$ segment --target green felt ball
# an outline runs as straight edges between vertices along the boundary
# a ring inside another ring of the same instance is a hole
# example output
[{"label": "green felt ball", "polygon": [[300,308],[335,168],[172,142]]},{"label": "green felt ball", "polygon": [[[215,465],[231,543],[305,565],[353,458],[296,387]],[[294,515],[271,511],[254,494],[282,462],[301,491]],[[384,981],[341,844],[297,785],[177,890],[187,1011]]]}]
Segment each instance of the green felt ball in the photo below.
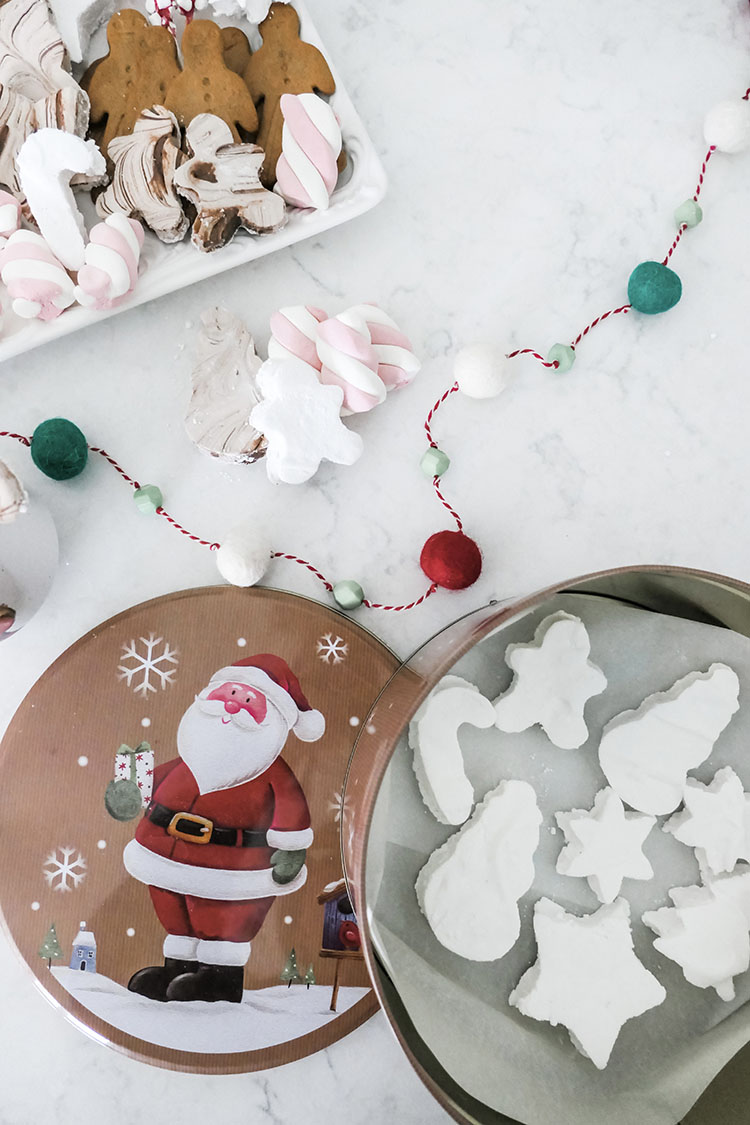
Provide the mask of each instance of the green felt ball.
[{"label": "green felt ball", "polygon": [[572,367],[576,358],[576,354],[575,350],[572,346],[558,343],[550,349],[546,360],[551,363],[557,363],[557,372],[563,374],[568,372]]},{"label": "green felt ball", "polygon": [[139,511],[145,514],[155,514],[163,503],[163,496],[158,486],[150,484],[136,489],[134,493],[134,501]]},{"label": "green felt ball", "polygon": [[677,274],[666,266],[653,260],[640,263],[633,271],[628,282],[628,301],[635,310],[645,314],[652,315],[667,311],[678,303],[682,294],[682,284]]},{"label": "green felt ball", "polygon": [[85,436],[75,424],[63,418],[54,418],[41,423],[33,432],[31,444],[31,454],[33,462],[42,473],[52,479],[59,481],[71,479],[79,475],[87,464],[88,448]]},{"label": "green felt ball", "polygon": [[699,204],[695,200],[691,198],[682,203],[676,210],[674,216],[675,222],[678,228],[684,225],[691,229],[696,226],[703,220],[703,211]]},{"label": "green felt ball", "polygon": [[439,449],[431,446],[424,454],[421,459],[420,464],[421,468],[425,475],[431,478],[440,477],[446,472],[450,465],[450,459],[444,452]]},{"label": "green felt ball", "polygon": [[348,610],[352,610],[357,608],[362,605],[364,598],[364,592],[361,586],[356,582],[352,580],[342,580],[334,585],[333,590],[333,596],[338,605],[343,609]]}]

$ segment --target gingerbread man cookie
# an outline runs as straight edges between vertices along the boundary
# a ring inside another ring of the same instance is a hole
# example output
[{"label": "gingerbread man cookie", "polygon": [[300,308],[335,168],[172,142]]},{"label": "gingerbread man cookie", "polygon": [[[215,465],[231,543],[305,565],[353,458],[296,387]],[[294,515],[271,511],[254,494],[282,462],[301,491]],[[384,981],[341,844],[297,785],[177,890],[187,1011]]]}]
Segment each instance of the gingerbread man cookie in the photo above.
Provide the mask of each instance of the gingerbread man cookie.
[{"label": "gingerbread man cookie", "polygon": [[211,114],[200,114],[187,127],[186,140],[193,155],[175,171],[174,182],[178,192],[193,203],[198,212],[193,227],[192,242],[201,251],[212,251],[228,244],[241,227],[256,233],[267,233],[278,229],[285,221],[285,204],[280,196],[263,188],[259,180],[260,167],[264,157],[263,151],[256,144],[232,144],[232,129],[220,118]]},{"label": "gingerbread man cookie", "polygon": [[229,26],[221,29],[223,48],[223,57],[225,65],[242,78],[251,56],[251,48],[247,37],[240,28]]},{"label": "gingerbread man cookie", "polygon": [[209,113],[222,119],[229,126],[235,143],[241,140],[240,129],[246,134],[255,134],[259,125],[254,103],[242,78],[229,69],[224,60],[224,41],[221,29],[211,21],[195,20],[185,30],[182,41],[184,69],[170,84],[164,105],[173,112],[182,126],[186,127],[200,114]]},{"label": "gingerbread man cookie", "polygon": [[105,153],[114,137],[129,135],[143,110],[164,103],[168,87],[180,73],[175,40],[166,28],[150,25],[145,16],[132,9],[123,9],[113,15],[107,27],[109,54],[93,65],[84,77],[83,83],[91,101],[91,126],[103,128],[100,146]]},{"label": "gingerbread man cookie", "polygon": [[318,49],[301,41],[299,17],[291,4],[277,2],[272,4],[268,15],[259,26],[263,43],[259,50],[251,56],[244,77],[260,116],[260,130],[256,140],[266,154],[261,175],[262,183],[271,188],[276,180],[276,165],[282,151],[283,118],[279,105],[282,94],[298,94],[314,92],[329,95],[335,93],[335,82],[325,59]]}]

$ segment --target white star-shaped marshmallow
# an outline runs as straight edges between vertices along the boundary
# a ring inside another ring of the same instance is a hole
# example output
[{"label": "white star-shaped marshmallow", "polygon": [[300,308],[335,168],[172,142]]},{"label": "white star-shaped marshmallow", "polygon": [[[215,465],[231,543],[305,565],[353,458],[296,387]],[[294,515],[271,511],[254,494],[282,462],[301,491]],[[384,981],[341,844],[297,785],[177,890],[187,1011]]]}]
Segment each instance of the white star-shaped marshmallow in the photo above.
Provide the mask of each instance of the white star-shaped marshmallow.
[{"label": "white star-shaped marshmallow", "polygon": [[569,913],[548,898],[542,898],[535,905],[534,927],[538,950],[537,962],[524,974],[508,1002],[529,1018],[567,1027],[573,1045],[600,1069],[605,1069],[620,1031],[626,1022],[661,1004],[666,996],[665,988],[640,962],[634,952],[630,923],[630,908],[624,898],[600,907],[595,913],[581,917]]},{"label": "white star-shaped marshmallow", "polygon": [[339,387],[321,385],[313,368],[299,359],[288,358],[267,360],[256,374],[256,381],[264,399],[252,411],[249,418],[251,426],[265,435],[268,444],[265,462],[268,477],[274,483],[300,484],[314,475],[323,459],[350,466],[361,456],[363,445],[362,438],[345,427],[339,416],[344,393]]},{"label": "white star-shaped marshmallow", "polygon": [[732,871],[740,858],[750,860],[750,794],[745,793],[742,782],[730,766],[718,771],[708,786],[691,777],[687,780],[684,791],[684,810],[669,819],[663,830],[673,835],[681,842],[696,849],[696,856],[702,870],[708,869],[714,875]]},{"label": "white star-shaped marshmallow", "polygon": [[644,913],[641,921],[658,935],[653,947],[682,967],[686,981],[700,988],[713,987],[722,1000],[729,1001],[736,997],[733,977],[746,971],[750,965],[750,941],[747,893],[746,887],[733,881],[738,877],[731,876],[717,884],[676,888],[668,892],[674,906]]},{"label": "white star-shaped marshmallow", "polygon": [[611,788],[605,788],[596,795],[591,811],[575,809],[569,812],[556,814],[557,823],[565,835],[566,845],[561,852],[556,867],[558,873],[573,877],[586,877],[592,891],[602,903],[612,903],[619,894],[623,879],[650,880],[654,874],[651,864],[642,851],[643,843],[656,822],[656,818],[638,813],[626,813],[623,802]]},{"label": "white star-shaped marshmallow", "polygon": [[504,732],[513,733],[523,731],[536,724],[541,725],[550,740],[561,749],[579,748],[588,739],[588,730],[583,716],[586,701],[605,690],[607,683],[604,673],[589,660],[590,642],[586,628],[579,618],[562,611],[545,618],[537,628],[532,642],[508,645],[504,659],[514,673],[514,679],[509,689],[494,702],[497,727]]}]

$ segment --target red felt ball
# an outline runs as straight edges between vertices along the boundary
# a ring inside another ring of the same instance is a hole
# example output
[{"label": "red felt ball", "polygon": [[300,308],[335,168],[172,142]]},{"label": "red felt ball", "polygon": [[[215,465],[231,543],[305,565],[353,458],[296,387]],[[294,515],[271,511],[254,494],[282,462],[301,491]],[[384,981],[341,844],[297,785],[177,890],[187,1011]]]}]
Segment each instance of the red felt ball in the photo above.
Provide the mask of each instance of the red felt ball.
[{"label": "red felt ball", "polygon": [[431,536],[424,545],[420,558],[420,566],[429,579],[441,587],[457,590],[466,588],[474,584],[481,574],[482,560],[480,551],[476,543],[462,532],[456,531],[442,531]]}]

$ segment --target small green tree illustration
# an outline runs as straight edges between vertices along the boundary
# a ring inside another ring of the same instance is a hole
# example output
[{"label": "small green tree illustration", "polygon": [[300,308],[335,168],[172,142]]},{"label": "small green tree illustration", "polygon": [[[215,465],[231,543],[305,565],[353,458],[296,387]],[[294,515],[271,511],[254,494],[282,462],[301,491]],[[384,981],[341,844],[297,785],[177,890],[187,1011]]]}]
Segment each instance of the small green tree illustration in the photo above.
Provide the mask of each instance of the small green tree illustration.
[{"label": "small green tree illustration", "polygon": [[39,949],[38,953],[40,957],[47,960],[48,964],[48,968],[51,968],[51,959],[61,959],[64,955],[57,936],[56,931],[55,924],[52,922]]},{"label": "small green tree illustration", "polygon": [[313,966],[311,963],[305,974],[304,978],[304,982],[309,990],[310,986],[316,984],[316,981]]},{"label": "small green tree illustration", "polygon": [[288,987],[293,983],[302,983],[302,978],[299,972],[296,957],[296,950],[292,948],[285,965],[280,975],[280,980],[287,983]]}]

